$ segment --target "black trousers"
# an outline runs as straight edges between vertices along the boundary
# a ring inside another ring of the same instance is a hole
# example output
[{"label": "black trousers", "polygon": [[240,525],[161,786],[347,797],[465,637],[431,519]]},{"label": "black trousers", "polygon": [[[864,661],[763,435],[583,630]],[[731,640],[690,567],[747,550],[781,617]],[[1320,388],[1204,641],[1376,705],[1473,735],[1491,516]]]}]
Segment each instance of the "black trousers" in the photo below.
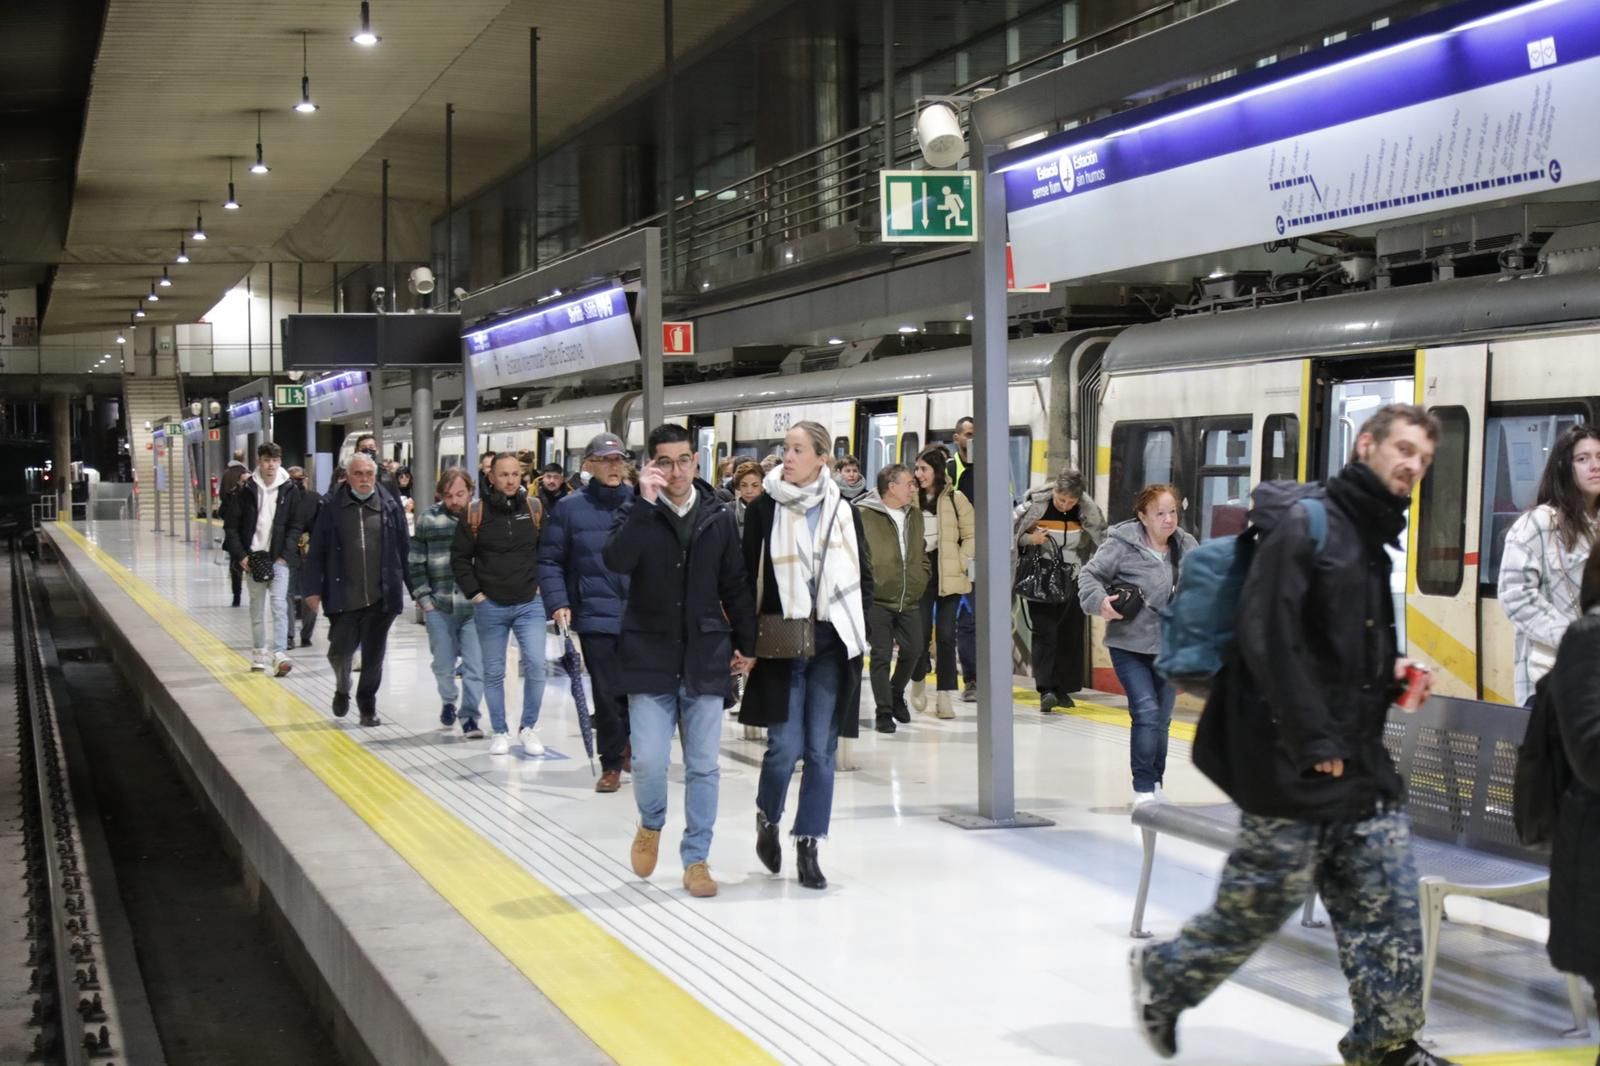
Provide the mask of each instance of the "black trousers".
[{"label": "black trousers", "polygon": [[602,770],[621,770],[630,734],[627,697],[616,684],[619,675],[618,658],[619,636],[611,634],[581,634],[581,641],[586,666],[590,674],[593,697],[592,715]]},{"label": "black trousers", "polygon": [[1031,648],[1032,666],[1036,690],[1041,693],[1052,692],[1061,695],[1076,693],[1082,689],[1085,670],[1085,645],[1084,638],[1086,618],[1074,599],[1064,604],[1050,604],[1029,600],[1026,605],[1032,628]]},{"label": "black trousers", "polygon": [[[866,619],[870,650],[870,680],[877,715],[889,715],[894,707],[903,704],[905,689],[919,660],[926,655],[927,635],[922,623],[922,611],[919,603],[902,613],[875,603],[870,606]],[[891,676],[891,659],[897,647],[900,656]]]},{"label": "black trousers", "polygon": [[240,566],[230,560],[228,568],[230,575],[230,579],[233,602],[235,606],[240,604],[243,591],[243,571]]},{"label": "black trousers", "polygon": [[387,611],[382,603],[330,615],[329,648],[327,658],[334,671],[336,693],[349,695],[354,653],[359,649],[362,663],[361,677],[355,696],[358,709],[364,713],[373,713],[376,708],[376,697],[382,681],[383,664],[389,631],[397,615]]},{"label": "black trousers", "polygon": [[[912,674],[912,680],[922,681],[936,666],[937,691],[955,691],[958,687],[956,641],[957,628],[956,615],[960,599],[959,595],[939,596],[937,592],[938,578],[938,552],[929,552],[931,578],[921,604],[923,642],[921,655]],[[935,652],[931,662],[927,644],[930,634],[934,637]]]},{"label": "black trousers", "polygon": [[976,601],[975,592],[967,596],[968,603],[965,607],[960,604],[961,597],[955,597],[957,602],[955,628],[957,650],[964,682],[968,685],[976,685],[978,678],[976,624],[974,605]]}]

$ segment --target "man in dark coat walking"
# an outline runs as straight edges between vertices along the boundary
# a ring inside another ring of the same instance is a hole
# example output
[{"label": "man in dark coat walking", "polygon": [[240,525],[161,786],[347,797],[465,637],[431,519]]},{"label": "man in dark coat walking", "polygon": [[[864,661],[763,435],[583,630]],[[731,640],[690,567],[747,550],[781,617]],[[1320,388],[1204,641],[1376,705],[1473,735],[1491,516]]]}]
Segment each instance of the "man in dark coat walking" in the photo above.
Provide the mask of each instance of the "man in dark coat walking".
[{"label": "man in dark coat walking", "polygon": [[1362,425],[1348,466],[1325,484],[1326,540],[1318,549],[1306,508],[1268,483],[1256,491],[1251,523],[1267,531],[1254,549],[1237,608],[1236,655],[1214,686],[1195,745],[1194,762],[1242,807],[1240,841],[1224,866],[1214,906],[1190,920],[1176,939],[1135,949],[1130,959],[1139,1032],[1162,1058],[1176,1054],[1176,1023],[1181,1012],[1197,1006],[1268,939],[1315,889],[1324,902],[1337,935],[1355,1017],[1339,1048],[1346,1063],[1361,1066],[1450,1066],[1414,1039],[1423,1022],[1421,915],[1404,786],[1382,743],[1390,705],[1410,664],[1397,656],[1388,548],[1404,532],[1413,491],[1431,464],[1439,434],[1439,422],[1421,407],[1391,404]]},{"label": "man in dark coat walking", "polygon": [[749,670],[755,644],[754,602],[746,582],[735,518],[710,485],[695,477],[696,461],[686,429],[670,424],[653,429],[648,439],[649,462],[640,472],[638,494],[621,509],[602,556],[606,567],[631,579],[619,650],[619,681],[628,696],[635,796],[641,820],[631,851],[632,869],[642,878],[654,872],[667,809],[667,770],[674,727],[681,737],[685,766],[686,831],[680,848],[686,889],[695,897],[713,897],[718,890],[707,863],[718,803],[720,742],[724,702],[732,690],[732,670]]},{"label": "man in dark coat walking", "polygon": [[599,743],[602,773],[596,785],[597,793],[617,792],[623,770],[628,768],[628,714],[625,694],[618,686],[618,652],[624,609],[629,595],[629,578],[606,567],[602,554],[618,510],[635,494],[625,482],[627,452],[619,438],[606,432],[590,440],[583,459],[592,476],[585,488],[560,499],[548,521],[538,549],[540,584],[547,617],[579,634],[594,693],[594,718]]},{"label": "man in dark coat walking", "polygon": [[314,612],[325,603],[330,622],[328,659],[336,677],[332,711],[337,718],[348,714],[353,657],[359,648],[362,661],[361,679],[355,696],[362,726],[377,726],[376,695],[381,684],[388,632],[404,607],[409,539],[404,510],[396,497],[377,488],[377,461],[359,451],[349,461],[347,481],[331,492],[318,515],[304,563],[307,608]]}]

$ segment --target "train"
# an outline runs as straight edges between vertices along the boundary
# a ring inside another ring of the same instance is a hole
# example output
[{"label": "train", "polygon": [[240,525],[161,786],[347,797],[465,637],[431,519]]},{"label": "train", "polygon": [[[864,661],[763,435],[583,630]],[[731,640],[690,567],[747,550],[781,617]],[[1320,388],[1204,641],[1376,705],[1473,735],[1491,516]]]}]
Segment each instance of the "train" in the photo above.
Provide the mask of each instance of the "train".
[{"label": "train", "polygon": [[[1403,546],[1395,552],[1393,592],[1401,646],[1435,671],[1435,690],[1446,696],[1509,704],[1513,687],[1512,634],[1495,598],[1504,533],[1530,505],[1552,444],[1565,428],[1600,418],[1600,276],[1586,272],[1475,277],[1014,339],[1008,344],[1010,492],[1016,501],[1067,464],[1082,469],[1112,521],[1131,517],[1133,498],[1146,483],[1172,483],[1184,498],[1182,525],[1200,540],[1242,529],[1251,488],[1261,480],[1326,478],[1346,463],[1360,422],[1384,403],[1415,401],[1437,414],[1444,429],[1434,464],[1415,494]],[[889,462],[908,462],[926,443],[949,439],[958,419],[971,412],[971,349],[953,347],[810,371],[680,385],[665,390],[665,416],[690,428],[706,479],[724,456],[773,452],[792,423],[809,418],[830,428],[838,454],[858,454],[868,478]],[[622,433],[631,449],[643,448],[636,392],[482,414],[482,448],[529,451],[545,461],[573,467],[584,443],[602,429]],[[471,463],[458,418],[439,429],[440,464]],[[1116,690],[1108,659],[1096,650],[1091,685]],[[1026,671],[1026,615],[1018,611],[1014,656]],[[409,452],[411,426],[386,429],[386,440]]]}]

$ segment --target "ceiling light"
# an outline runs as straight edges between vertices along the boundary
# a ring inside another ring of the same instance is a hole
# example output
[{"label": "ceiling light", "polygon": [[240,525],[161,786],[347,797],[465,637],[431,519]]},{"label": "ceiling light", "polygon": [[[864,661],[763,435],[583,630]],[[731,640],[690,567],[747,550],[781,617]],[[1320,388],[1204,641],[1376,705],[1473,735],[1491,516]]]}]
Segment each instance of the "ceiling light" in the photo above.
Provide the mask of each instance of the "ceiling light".
[{"label": "ceiling light", "polygon": [[168,269],[164,265],[162,277],[158,281],[159,287],[171,287],[172,283],[168,273]]},{"label": "ceiling light", "polygon": [[841,345],[845,343],[842,338],[834,337],[829,337],[826,343],[830,345]]},{"label": "ceiling light", "polygon": [[317,105],[311,101],[309,90],[309,81],[307,59],[307,34],[303,30],[302,34],[303,42],[303,61],[302,98],[294,107],[297,112],[309,114],[318,110]]},{"label": "ceiling light", "polygon": [[965,316],[965,320],[969,322],[974,321],[974,314],[969,313]]},{"label": "ceiling light", "polygon": [[362,0],[360,7],[361,15],[359,32],[352,37],[352,41],[359,45],[367,47],[375,46],[382,39],[372,32],[371,26],[369,0]]},{"label": "ceiling light", "polygon": [[223,202],[222,207],[227,210],[238,210],[240,206],[236,200],[232,166],[232,160],[230,157],[229,162],[229,171],[228,192],[227,199]]},{"label": "ceiling light", "polygon": [[912,325],[902,325],[898,327],[898,332],[901,334],[914,334],[919,332],[919,327]]},{"label": "ceiling light", "polygon": [[156,286],[154,282],[152,282],[146,300],[150,302],[159,302],[160,298],[156,291]]},{"label": "ceiling light", "polygon": [[207,236],[203,228],[202,216],[199,203],[197,207],[196,225],[190,239],[196,240],[197,242],[206,240]]},{"label": "ceiling light", "polygon": [[186,243],[184,239],[180,237],[180,245],[178,255],[174,261],[179,264],[186,264],[191,261],[186,251]]},{"label": "ceiling light", "polygon": [[146,312],[141,304],[133,313],[133,318],[142,318],[146,317]]},{"label": "ceiling light", "polygon": [[257,110],[258,126],[257,140],[255,145],[256,151],[255,162],[250,169],[251,173],[258,174],[265,174],[271,171],[264,161],[261,133],[262,112]]},{"label": "ceiling light", "polygon": [[127,343],[126,338],[120,330],[119,330],[116,337],[116,341],[119,345]]}]

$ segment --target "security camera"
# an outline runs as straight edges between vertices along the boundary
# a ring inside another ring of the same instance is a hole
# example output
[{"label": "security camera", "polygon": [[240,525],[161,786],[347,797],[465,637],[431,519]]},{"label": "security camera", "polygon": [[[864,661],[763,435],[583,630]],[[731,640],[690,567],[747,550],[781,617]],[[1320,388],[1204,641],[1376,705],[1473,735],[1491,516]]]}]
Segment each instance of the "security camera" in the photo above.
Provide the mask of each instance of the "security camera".
[{"label": "security camera", "polygon": [[198,416],[202,413],[202,404],[198,401],[194,401],[190,403],[189,407],[191,415]]},{"label": "security camera", "polygon": [[435,290],[435,278],[431,269],[425,266],[419,266],[410,272],[408,284],[411,291],[418,295],[429,295]]},{"label": "security camera", "polygon": [[925,103],[918,113],[915,129],[923,158],[930,167],[944,169],[955,166],[966,153],[966,144],[957,109],[951,102],[935,99]]},{"label": "security camera", "polygon": [[220,414],[222,410],[222,406],[220,402],[212,399],[209,406],[209,412],[212,416],[216,416]]}]

